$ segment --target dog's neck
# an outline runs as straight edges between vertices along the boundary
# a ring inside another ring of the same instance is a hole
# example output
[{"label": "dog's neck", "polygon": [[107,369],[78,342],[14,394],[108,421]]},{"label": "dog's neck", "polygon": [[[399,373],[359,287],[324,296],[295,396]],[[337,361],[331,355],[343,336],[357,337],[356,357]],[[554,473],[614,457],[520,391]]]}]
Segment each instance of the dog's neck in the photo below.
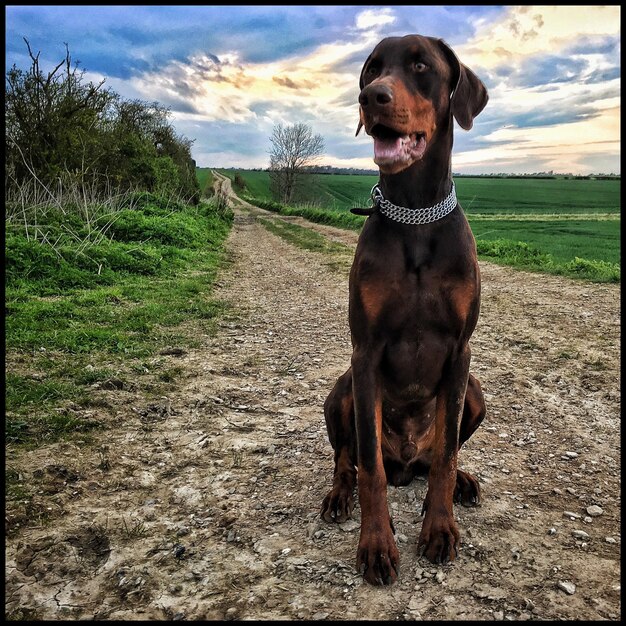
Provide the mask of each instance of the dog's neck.
[{"label": "dog's neck", "polygon": [[397,174],[385,174],[381,171],[379,185],[384,198],[397,205],[413,209],[418,209],[435,205],[445,199],[450,193],[452,186],[451,155],[453,139],[452,132],[452,125],[447,129],[441,129],[441,133],[432,141],[423,158]]}]

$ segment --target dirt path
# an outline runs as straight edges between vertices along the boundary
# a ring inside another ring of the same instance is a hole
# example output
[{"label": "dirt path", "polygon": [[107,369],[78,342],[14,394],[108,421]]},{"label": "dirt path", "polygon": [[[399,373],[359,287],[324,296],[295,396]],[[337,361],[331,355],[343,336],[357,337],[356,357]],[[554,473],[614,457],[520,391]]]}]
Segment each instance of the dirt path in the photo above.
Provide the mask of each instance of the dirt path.
[{"label": "dirt path", "polygon": [[[167,357],[185,369],[177,391],[157,405],[130,391],[110,391],[119,422],[92,448],[63,442],[33,452],[10,453],[10,464],[24,468],[26,479],[46,475],[48,487],[37,498],[51,513],[46,525],[28,525],[6,541],[6,610],[9,615],[53,619],[497,619],[617,619],[620,615],[620,487],[619,288],[531,274],[482,263],[483,293],[481,317],[472,341],[473,371],[481,380],[488,404],[488,417],[460,454],[460,465],[480,477],[484,501],[476,510],[454,506],[463,541],[457,561],[439,568],[415,556],[425,481],[388,490],[401,558],[399,581],[390,588],[372,588],[354,570],[361,509],[343,526],[328,525],[317,517],[320,504],[331,483],[333,463],[321,410],[325,397],[350,360],[346,275],[331,271],[322,255],[294,248],[268,232],[255,218],[262,210],[239,208],[228,244],[233,261],[218,283],[217,296],[233,304],[215,337],[204,336],[204,347],[188,355]],[[350,244],[357,235],[314,225],[315,229]]]}]

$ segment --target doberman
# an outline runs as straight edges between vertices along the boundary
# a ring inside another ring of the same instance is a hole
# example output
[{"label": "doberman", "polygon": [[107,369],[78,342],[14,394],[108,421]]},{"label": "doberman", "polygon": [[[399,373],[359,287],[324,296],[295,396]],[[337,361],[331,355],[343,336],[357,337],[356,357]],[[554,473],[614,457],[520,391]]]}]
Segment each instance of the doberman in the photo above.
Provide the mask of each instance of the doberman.
[{"label": "doberman", "polygon": [[416,35],[382,39],[365,62],[360,77],[358,134],[362,126],[374,140],[374,159],[381,173],[372,195],[375,203],[360,235],[349,279],[349,320],[353,350],[350,368],[337,380],[324,405],[325,420],[335,459],[333,487],[322,503],[321,514],[326,521],[342,523],[351,515],[358,469],[358,493],[361,510],[361,528],[356,567],[371,584],[390,584],[397,579],[399,556],[387,503],[387,485],[406,485],[418,474],[428,474],[428,487],[422,510],[424,517],[417,550],[434,563],[452,561],[458,553],[459,533],[453,517],[453,501],[472,507],[481,501],[478,479],[457,468],[458,449],[476,430],[485,416],[485,404],[479,381],[469,373],[470,353],[469,341],[478,320],[480,301],[480,277],[474,237],[456,197],[451,174],[453,119],[467,131],[489,100],[485,86],[441,39]]}]

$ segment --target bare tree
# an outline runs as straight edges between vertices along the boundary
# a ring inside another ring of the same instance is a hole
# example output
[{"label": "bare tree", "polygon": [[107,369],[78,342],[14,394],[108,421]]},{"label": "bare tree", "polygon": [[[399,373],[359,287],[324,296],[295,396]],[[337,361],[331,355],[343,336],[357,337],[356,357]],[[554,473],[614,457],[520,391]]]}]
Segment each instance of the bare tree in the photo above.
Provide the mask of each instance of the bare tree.
[{"label": "bare tree", "polygon": [[291,202],[305,175],[304,168],[312,163],[323,154],[325,148],[323,139],[321,135],[314,135],[311,127],[303,123],[286,126],[279,123],[274,126],[273,133],[270,139],[272,146],[270,152],[270,166],[269,170],[271,191],[275,198],[286,204]]}]

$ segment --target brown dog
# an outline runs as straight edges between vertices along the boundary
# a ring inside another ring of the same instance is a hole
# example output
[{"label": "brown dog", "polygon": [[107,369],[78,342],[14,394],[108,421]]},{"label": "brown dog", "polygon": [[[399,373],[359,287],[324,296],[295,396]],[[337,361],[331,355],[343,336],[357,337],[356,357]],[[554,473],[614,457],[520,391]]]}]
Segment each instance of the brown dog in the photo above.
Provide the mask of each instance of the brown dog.
[{"label": "brown dog", "polygon": [[390,584],[397,578],[399,557],[386,498],[386,484],[407,485],[415,475],[428,473],[428,488],[422,511],[425,515],[417,549],[434,563],[455,559],[460,536],[453,517],[453,501],[471,507],[480,501],[480,487],[474,476],[457,469],[457,454],[461,445],[473,434],[486,413],[480,382],[469,373],[470,354],[469,340],[479,316],[480,278],[474,238],[454,192],[451,170],[453,118],[467,131],[488,101],[486,88],[441,39],[412,35],[383,39],[366,60],[360,78],[360,118],[357,135],[362,126],[374,140],[374,160],[380,168],[380,182],[373,192],[375,204],[362,229],[351,270],[349,288],[349,319],[353,349],[350,369],[338,379],[324,405],[326,424],[335,459],[333,487],[323,501],[321,515],[326,521],[343,523],[351,514],[358,467],[358,491],[361,510],[361,529],[356,566],[371,584]]}]

